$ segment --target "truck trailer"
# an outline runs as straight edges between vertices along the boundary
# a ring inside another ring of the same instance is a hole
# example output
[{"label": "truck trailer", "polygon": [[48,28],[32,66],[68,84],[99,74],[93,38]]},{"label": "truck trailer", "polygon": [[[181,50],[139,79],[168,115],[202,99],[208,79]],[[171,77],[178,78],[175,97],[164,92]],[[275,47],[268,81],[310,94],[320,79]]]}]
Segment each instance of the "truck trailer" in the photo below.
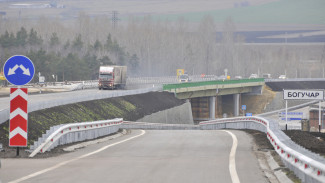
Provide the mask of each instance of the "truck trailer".
[{"label": "truck trailer", "polygon": [[125,87],[126,83],[126,77],[127,67],[125,66],[100,66],[99,71],[99,81],[98,86],[99,90],[104,89],[122,89]]}]

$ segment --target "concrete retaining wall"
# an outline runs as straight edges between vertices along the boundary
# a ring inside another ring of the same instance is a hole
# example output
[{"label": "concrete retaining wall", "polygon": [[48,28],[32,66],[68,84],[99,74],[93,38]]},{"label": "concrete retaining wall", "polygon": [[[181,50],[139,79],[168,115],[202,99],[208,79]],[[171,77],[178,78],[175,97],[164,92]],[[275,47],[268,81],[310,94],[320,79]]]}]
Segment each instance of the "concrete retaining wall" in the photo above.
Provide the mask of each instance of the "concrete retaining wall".
[{"label": "concrete retaining wall", "polygon": [[157,123],[168,124],[185,124],[194,125],[194,123],[192,113],[191,106],[190,102],[186,102],[185,104],[162,111],[160,111],[144,117],[136,121],[141,122]]}]

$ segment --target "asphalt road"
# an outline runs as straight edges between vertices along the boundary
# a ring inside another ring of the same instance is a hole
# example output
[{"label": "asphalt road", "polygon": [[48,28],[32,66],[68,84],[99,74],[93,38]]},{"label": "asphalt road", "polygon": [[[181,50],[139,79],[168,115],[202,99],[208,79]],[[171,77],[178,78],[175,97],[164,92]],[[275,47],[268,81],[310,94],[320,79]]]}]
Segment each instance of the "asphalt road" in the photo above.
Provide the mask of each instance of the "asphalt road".
[{"label": "asphalt road", "polygon": [[[88,89],[86,90],[82,90],[67,92],[50,93],[34,94],[29,94],[28,97],[28,102],[31,104],[41,102],[53,101],[58,100],[64,99],[68,100],[71,98],[86,96],[91,92],[92,93],[95,95],[99,93],[106,92],[106,93],[118,91],[119,90],[104,90],[92,89]],[[10,104],[10,98],[9,96],[7,97],[1,97],[0,100],[0,111],[4,109],[9,108]],[[8,93],[9,95],[9,90]]]},{"label": "asphalt road", "polygon": [[231,134],[225,131],[146,131],[136,130],[131,133],[109,141],[89,146],[71,153],[64,154],[55,157],[44,159],[3,159],[0,171],[0,179],[4,182],[19,182],[19,178],[23,182],[45,182],[49,183],[54,182],[68,183],[75,182],[112,182],[127,183],[131,182],[152,183],[172,182],[183,183],[195,183],[199,182],[210,183],[231,183],[234,172],[229,166],[234,167],[237,172],[238,178],[241,183],[261,182],[268,182],[265,178],[259,167],[258,162],[252,150],[252,139],[245,132],[232,130],[231,133],[235,134],[238,141],[238,145],[235,154],[235,164],[229,160],[230,152],[234,150],[233,141]]}]

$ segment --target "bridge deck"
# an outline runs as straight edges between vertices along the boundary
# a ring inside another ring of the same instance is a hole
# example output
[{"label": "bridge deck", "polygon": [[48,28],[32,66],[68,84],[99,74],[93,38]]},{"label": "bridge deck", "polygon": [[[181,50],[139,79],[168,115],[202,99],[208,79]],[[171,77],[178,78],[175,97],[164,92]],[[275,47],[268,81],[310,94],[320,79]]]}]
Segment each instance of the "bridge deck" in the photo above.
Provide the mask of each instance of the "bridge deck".
[{"label": "bridge deck", "polygon": [[163,90],[165,91],[174,92],[177,96],[177,98],[185,99],[186,98],[193,98],[207,96],[226,95],[240,93],[260,93],[261,88],[264,84],[264,78],[255,78],[253,79],[230,80],[215,80],[211,81],[193,82],[184,83],[168,84],[163,84]]}]

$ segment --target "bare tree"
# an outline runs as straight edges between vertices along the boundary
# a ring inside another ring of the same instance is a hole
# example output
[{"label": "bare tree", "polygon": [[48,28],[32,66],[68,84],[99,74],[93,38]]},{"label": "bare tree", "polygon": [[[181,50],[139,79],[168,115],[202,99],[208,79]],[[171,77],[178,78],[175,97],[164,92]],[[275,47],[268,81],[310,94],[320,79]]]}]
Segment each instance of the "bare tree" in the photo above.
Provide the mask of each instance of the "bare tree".
[{"label": "bare tree", "polygon": [[214,48],[216,41],[216,27],[212,16],[207,15],[209,16],[206,16],[202,19],[198,28],[199,43],[201,47],[200,52],[201,50],[201,64],[205,66],[205,71],[203,71],[207,74],[215,73],[216,72],[216,68],[210,69],[212,61],[214,61]]}]

